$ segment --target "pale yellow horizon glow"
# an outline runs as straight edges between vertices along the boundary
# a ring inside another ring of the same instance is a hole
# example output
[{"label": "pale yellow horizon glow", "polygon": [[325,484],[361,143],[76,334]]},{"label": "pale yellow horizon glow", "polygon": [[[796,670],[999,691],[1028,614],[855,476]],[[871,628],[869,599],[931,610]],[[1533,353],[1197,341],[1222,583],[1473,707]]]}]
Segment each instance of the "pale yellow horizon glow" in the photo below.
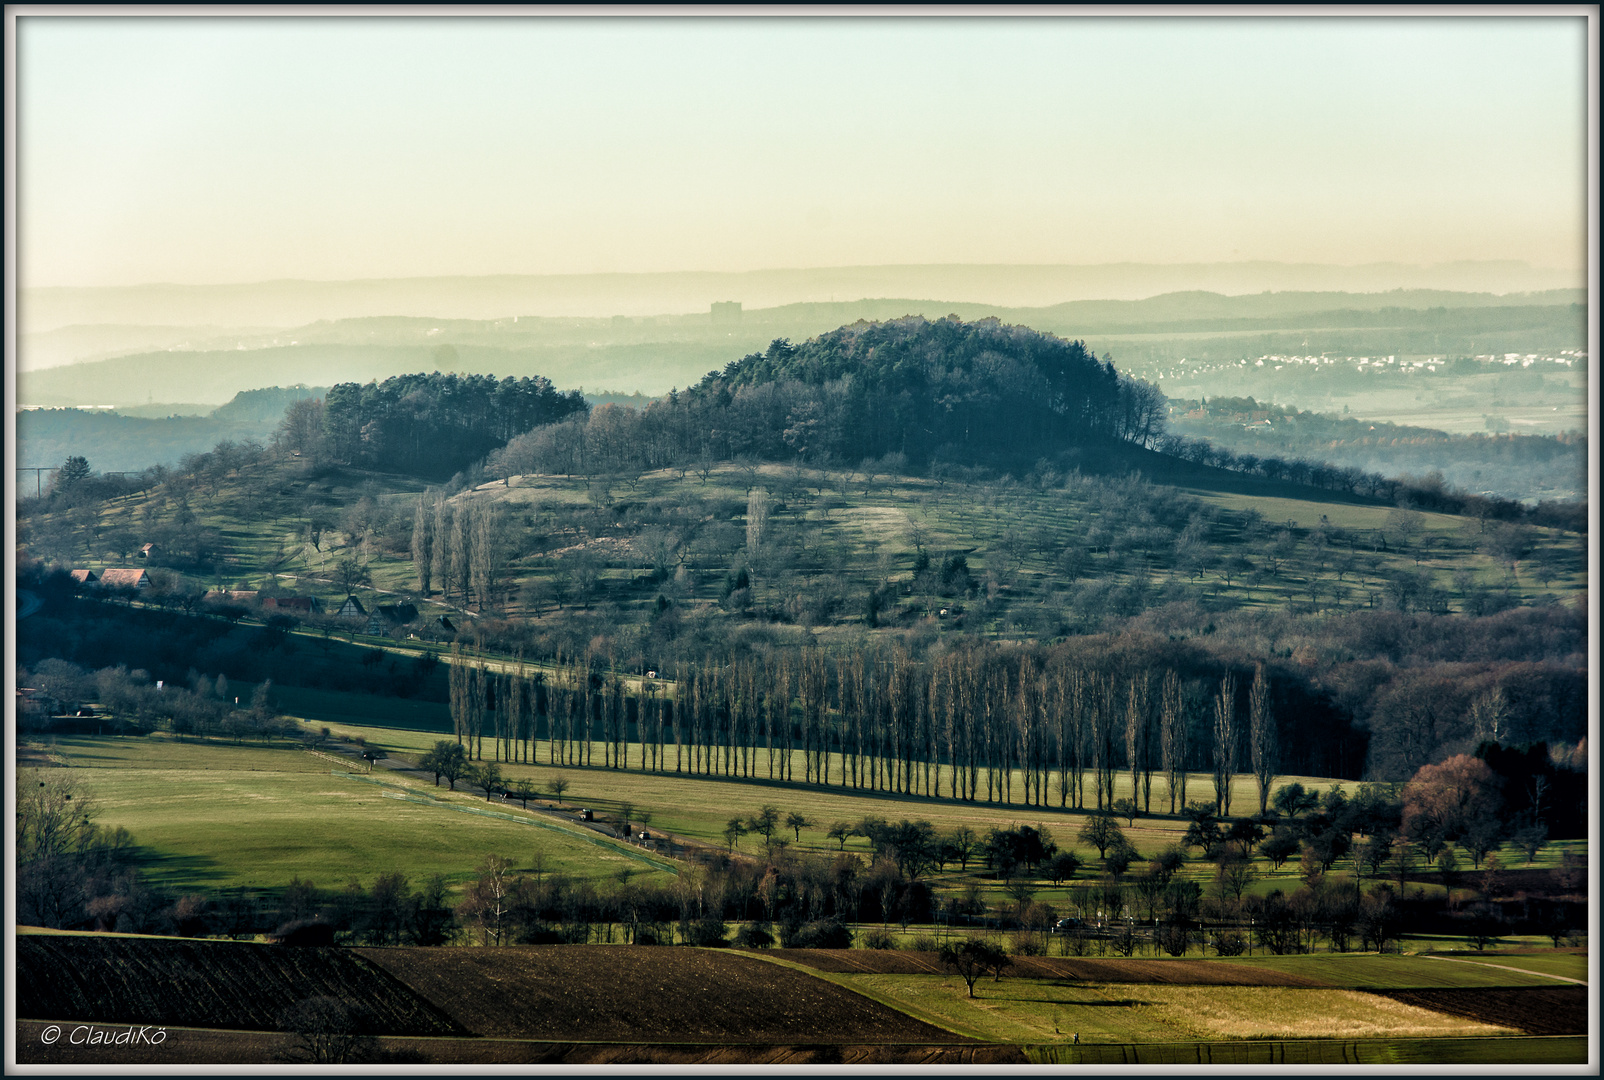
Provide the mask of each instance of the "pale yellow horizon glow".
[{"label": "pale yellow horizon glow", "polygon": [[1104,18],[72,18],[38,14],[18,18],[19,285],[42,286],[703,270],[931,263],[1062,264],[1266,261],[1347,264],[1515,260],[1584,274],[1587,263],[1587,21],[1582,17]]}]

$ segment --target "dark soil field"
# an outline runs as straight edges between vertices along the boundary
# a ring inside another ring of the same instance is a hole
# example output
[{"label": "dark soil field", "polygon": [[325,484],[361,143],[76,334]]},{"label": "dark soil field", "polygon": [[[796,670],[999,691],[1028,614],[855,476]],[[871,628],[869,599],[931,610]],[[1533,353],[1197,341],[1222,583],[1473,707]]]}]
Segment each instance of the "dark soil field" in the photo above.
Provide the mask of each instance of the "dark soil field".
[{"label": "dark soil field", "polygon": [[[1018,1047],[981,1044],[953,1045],[849,1045],[811,1042],[783,1045],[654,1044],[554,1042],[494,1039],[385,1037],[377,1040],[377,1051],[394,1061],[438,1065],[503,1065],[614,1066],[637,1065],[697,1066],[718,1065],[1028,1065],[1027,1053]],[[53,1044],[46,1044],[47,1022],[23,1020],[16,1024],[17,1060],[24,1065],[51,1064],[95,1068],[192,1063],[227,1065],[282,1064],[295,1043],[291,1036],[276,1033],[172,1028],[158,1044],[111,1048],[70,1044],[71,1027],[63,1028]]]},{"label": "dark soil field", "polygon": [[281,1014],[295,1002],[319,995],[334,996],[364,1012],[375,1035],[443,1035],[468,1034],[445,1013],[382,969],[348,949],[309,948],[216,941],[41,934],[16,937],[17,1015],[31,1019],[277,1031]]},{"label": "dark soil field", "polygon": [[1383,996],[1411,1005],[1487,1023],[1516,1028],[1533,1035],[1586,1035],[1589,1029],[1588,988],[1584,986],[1488,988],[1449,988],[1384,991]]},{"label": "dark soil field", "polygon": [[[1211,963],[1184,959],[1146,960],[1030,957],[1015,956],[1007,974],[1018,977],[1063,979],[1102,983],[1319,987],[1327,984],[1297,975],[1248,965]],[[791,949],[770,951],[773,956],[822,971],[843,974],[948,974],[935,953],[898,950]]]},{"label": "dark soil field", "polygon": [[353,950],[434,1003],[464,1029],[494,1038],[665,1043],[725,1042],[743,1044],[854,1043],[931,1044],[971,1042],[821,979],[735,952],[673,948],[571,946],[523,946],[515,947],[446,949],[405,948]]}]

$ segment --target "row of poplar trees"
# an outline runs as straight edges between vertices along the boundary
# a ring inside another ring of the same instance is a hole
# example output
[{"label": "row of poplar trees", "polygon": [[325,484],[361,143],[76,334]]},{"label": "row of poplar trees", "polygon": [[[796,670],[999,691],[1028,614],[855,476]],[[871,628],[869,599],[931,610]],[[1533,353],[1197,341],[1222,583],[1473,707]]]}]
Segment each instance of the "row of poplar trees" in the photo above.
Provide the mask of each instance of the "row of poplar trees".
[{"label": "row of poplar trees", "polygon": [[419,594],[427,598],[437,586],[445,599],[457,598],[466,603],[491,604],[494,592],[502,585],[506,562],[505,519],[500,508],[488,502],[451,503],[437,490],[431,489],[417,502],[411,540],[411,552]]},{"label": "row of poplar trees", "polygon": [[[903,651],[830,654],[810,648],[691,669],[673,681],[623,678],[593,655],[562,658],[536,669],[521,662],[496,668],[453,651],[449,672],[450,705],[456,737],[476,759],[591,767],[599,747],[605,768],[793,781],[800,763],[803,783],[974,801],[1081,809],[1115,810],[1116,776],[1128,776],[1133,808],[1152,814],[1155,776],[1162,782],[1161,813],[1186,808],[1188,775],[1202,761],[1212,768],[1214,813],[1232,814],[1231,780],[1245,763],[1255,777],[1260,812],[1266,810],[1280,759],[1265,667],[1257,664],[1249,684],[1245,722],[1238,712],[1238,675],[1225,674],[1197,725],[1177,673],[1116,675],[1025,652],[966,649],[920,664]],[[1195,727],[1205,727],[1211,738],[1195,740]]]}]

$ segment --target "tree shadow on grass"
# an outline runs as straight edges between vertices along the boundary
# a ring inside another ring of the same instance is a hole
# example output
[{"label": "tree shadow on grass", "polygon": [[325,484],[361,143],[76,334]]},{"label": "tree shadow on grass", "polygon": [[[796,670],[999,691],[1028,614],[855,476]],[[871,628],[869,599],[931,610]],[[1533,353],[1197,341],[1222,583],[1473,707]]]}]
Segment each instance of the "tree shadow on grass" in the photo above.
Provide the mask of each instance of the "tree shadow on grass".
[{"label": "tree shadow on grass", "polygon": [[153,880],[168,888],[187,886],[193,884],[213,884],[226,880],[229,876],[222,868],[218,860],[207,855],[178,855],[136,845],[131,850],[132,861],[142,871],[150,875]]}]

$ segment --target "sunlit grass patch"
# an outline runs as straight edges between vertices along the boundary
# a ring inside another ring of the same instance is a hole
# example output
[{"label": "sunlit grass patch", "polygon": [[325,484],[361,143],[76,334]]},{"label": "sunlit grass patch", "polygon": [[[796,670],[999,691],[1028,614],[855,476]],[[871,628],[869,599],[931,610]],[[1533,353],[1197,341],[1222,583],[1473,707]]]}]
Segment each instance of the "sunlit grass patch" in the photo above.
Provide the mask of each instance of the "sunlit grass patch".
[{"label": "sunlit grass patch", "polygon": [[1006,1042],[1039,1044],[1071,1041],[1077,1034],[1082,1043],[1137,1043],[1200,1040],[1499,1036],[1513,1031],[1419,1008],[1355,990],[1314,988],[1071,983],[1052,980],[1006,978],[996,982],[983,976],[972,999],[959,977],[853,975],[839,977],[848,984],[964,1034]]},{"label": "sunlit grass patch", "polygon": [[1482,1036],[1519,1033],[1512,1029],[1472,1022],[1359,991],[1271,987],[1230,987],[1155,986],[1139,988],[1149,1007],[1160,1009],[1173,1023],[1191,1029],[1197,1037],[1227,1039]]}]

